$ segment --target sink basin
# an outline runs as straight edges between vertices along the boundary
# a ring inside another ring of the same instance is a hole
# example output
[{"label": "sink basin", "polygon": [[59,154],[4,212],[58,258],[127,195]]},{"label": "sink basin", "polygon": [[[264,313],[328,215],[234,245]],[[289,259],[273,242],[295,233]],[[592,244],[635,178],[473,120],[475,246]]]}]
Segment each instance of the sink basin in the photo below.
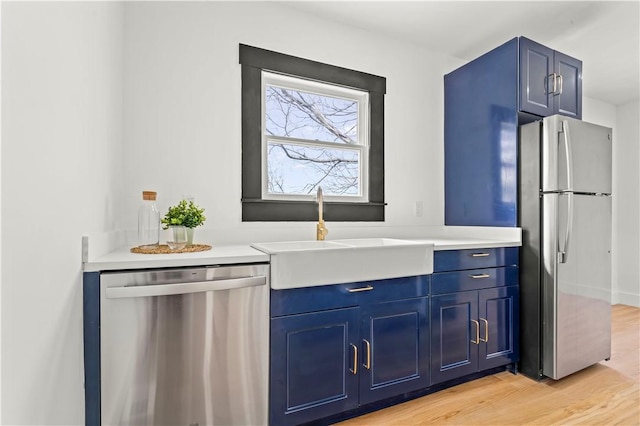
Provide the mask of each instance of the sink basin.
[{"label": "sink basin", "polygon": [[287,241],[283,242],[277,242],[254,244],[251,246],[269,254],[280,252],[308,250],[319,250],[329,248],[350,247],[345,245],[329,241]]},{"label": "sink basin", "polygon": [[271,287],[275,289],[284,289],[384,279],[429,274],[433,273],[433,243],[383,238],[363,238],[326,241],[290,241],[252,244],[253,247],[270,255],[271,269]]}]

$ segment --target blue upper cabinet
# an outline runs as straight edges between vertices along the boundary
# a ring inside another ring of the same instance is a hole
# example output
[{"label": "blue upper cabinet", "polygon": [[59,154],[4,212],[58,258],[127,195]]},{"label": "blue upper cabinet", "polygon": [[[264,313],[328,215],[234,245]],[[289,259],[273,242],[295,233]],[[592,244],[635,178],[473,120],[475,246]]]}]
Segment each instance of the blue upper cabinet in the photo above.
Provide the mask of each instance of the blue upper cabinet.
[{"label": "blue upper cabinet", "polygon": [[556,90],[557,96],[554,96],[554,113],[556,113],[580,119],[582,118],[582,62],[576,59],[558,52],[554,52],[554,68],[560,80]]},{"label": "blue upper cabinet", "polygon": [[445,89],[445,225],[491,226],[516,226],[517,176],[517,152],[518,98],[517,94],[518,80],[518,43],[516,38],[443,77]]},{"label": "blue upper cabinet", "polygon": [[542,116],[549,116],[557,113],[580,119],[582,104],[582,62],[578,60],[523,37],[519,41],[520,49],[520,111]]},{"label": "blue upper cabinet", "polygon": [[[553,93],[557,90],[558,78],[553,75],[554,63],[554,50],[534,42],[523,37],[520,46],[520,67],[521,71],[520,82],[520,110],[541,116],[548,116],[553,114]],[[553,86],[557,86],[554,92]]]},{"label": "blue upper cabinet", "polygon": [[582,75],[582,63],[577,60],[522,37],[511,40],[444,76],[445,96],[445,225],[517,227],[517,149],[518,125],[558,113],[581,119]]}]

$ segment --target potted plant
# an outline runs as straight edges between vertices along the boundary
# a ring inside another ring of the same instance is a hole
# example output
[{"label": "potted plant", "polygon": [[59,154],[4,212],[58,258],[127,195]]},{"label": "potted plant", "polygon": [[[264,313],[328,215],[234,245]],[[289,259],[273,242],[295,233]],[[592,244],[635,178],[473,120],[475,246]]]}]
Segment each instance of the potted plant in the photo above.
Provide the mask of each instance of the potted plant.
[{"label": "potted plant", "polygon": [[187,234],[187,244],[190,245],[193,243],[193,232],[194,228],[203,224],[206,219],[203,213],[205,209],[199,207],[191,200],[182,199],[177,205],[170,207],[164,217],[161,221],[165,230],[171,227],[181,226],[186,228]]}]

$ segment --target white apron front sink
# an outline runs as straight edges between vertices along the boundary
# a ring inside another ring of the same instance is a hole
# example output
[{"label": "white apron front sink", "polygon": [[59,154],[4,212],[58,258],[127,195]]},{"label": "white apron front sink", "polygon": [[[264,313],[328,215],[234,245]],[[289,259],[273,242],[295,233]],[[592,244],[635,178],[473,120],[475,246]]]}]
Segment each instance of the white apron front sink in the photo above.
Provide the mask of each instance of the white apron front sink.
[{"label": "white apron front sink", "polygon": [[363,238],[326,241],[290,241],[252,244],[252,247],[270,255],[271,273],[270,286],[275,289],[284,289],[394,278],[433,273],[433,243],[384,238]]}]

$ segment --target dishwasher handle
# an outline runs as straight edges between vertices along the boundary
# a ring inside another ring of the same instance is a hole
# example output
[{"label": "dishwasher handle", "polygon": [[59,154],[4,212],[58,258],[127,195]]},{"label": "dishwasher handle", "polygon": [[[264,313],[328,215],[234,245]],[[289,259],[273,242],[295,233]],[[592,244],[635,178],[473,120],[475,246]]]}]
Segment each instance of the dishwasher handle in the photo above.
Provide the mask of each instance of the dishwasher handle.
[{"label": "dishwasher handle", "polygon": [[266,276],[255,276],[253,277],[246,277],[229,279],[182,283],[158,285],[118,287],[111,287],[106,289],[106,297],[111,299],[118,298],[146,297],[196,293],[210,291],[229,290],[266,285]]}]

